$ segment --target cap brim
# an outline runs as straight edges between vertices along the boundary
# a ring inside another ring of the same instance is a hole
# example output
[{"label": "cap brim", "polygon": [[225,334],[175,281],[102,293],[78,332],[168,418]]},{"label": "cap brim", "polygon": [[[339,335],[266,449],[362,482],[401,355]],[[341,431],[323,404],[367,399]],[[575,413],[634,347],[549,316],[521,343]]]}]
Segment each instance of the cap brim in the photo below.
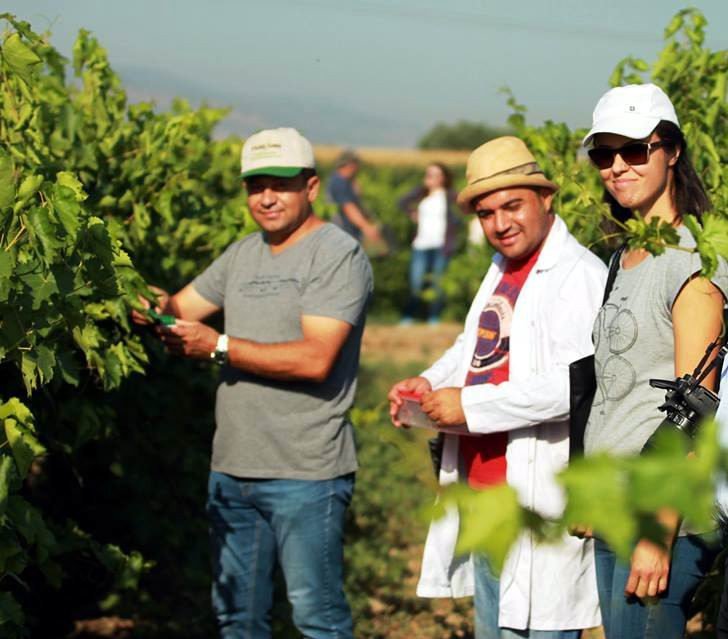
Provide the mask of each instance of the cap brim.
[{"label": "cap brim", "polygon": [[261,168],[253,169],[241,172],[241,177],[244,178],[261,175],[267,175],[277,177],[294,177],[298,175],[303,171],[303,167],[263,167]]},{"label": "cap brim", "polygon": [[634,139],[643,139],[650,135],[661,120],[659,117],[639,116],[632,116],[628,118],[624,116],[620,116],[614,118],[602,120],[594,124],[592,128],[583,140],[582,145],[586,147],[591,144],[595,135],[601,133],[607,133],[619,135]]},{"label": "cap brim", "polygon": [[554,183],[549,180],[542,174],[521,175],[515,174],[509,175],[504,175],[467,185],[457,196],[457,203],[465,212],[472,212],[471,202],[475,198],[497,190],[522,187],[527,188],[545,188],[555,192],[560,188]]}]

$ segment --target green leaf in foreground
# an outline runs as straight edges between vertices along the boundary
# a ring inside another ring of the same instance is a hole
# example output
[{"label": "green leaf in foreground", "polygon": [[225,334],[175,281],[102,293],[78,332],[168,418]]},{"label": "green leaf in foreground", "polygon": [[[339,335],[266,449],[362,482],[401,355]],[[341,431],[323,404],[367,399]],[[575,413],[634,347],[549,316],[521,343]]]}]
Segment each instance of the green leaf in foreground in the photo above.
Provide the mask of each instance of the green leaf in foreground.
[{"label": "green leaf in foreground", "polygon": [[445,508],[458,507],[460,519],[460,533],[457,546],[458,553],[479,552],[486,554],[495,571],[500,572],[508,552],[520,533],[524,523],[523,510],[519,504],[515,490],[506,484],[480,491],[474,491],[465,485],[459,484],[447,489],[443,495],[442,504]]},{"label": "green leaf in foreground", "polygon": [[606,455],[598,455],[572,461],[569,467],[561,473],[560,480],[566,490],[568,501],[563,519],[567,526],[580,525],[592,527],[595,534],[605,539],[620,557],[628,557],[637,529],[629,499],[629,488],[623,461]]},{"label": "green leaf in foreground", "polygon": [[702,264],[702,275],[710,277],[716,272],[719,256],[728,261],[728,218],[713,214],[709,214],[702,217],[702,227],[694,216],[686,216],[685,223],[696,240],[698,252],[700,253]]}]

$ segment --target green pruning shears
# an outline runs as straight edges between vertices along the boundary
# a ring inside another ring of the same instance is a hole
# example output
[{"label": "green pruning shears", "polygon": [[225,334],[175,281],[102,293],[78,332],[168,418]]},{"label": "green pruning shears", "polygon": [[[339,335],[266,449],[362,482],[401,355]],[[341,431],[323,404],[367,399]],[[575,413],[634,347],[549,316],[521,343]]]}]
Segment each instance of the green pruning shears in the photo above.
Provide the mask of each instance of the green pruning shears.
[{"label": "green pruning shears", "polygon": [[147,310],[147,313],[150,318],[155,324],[165,326],[171,326],[175,325],[176,318],[172,315],[160,314],[155,311],[155,310],[151,308]]}]

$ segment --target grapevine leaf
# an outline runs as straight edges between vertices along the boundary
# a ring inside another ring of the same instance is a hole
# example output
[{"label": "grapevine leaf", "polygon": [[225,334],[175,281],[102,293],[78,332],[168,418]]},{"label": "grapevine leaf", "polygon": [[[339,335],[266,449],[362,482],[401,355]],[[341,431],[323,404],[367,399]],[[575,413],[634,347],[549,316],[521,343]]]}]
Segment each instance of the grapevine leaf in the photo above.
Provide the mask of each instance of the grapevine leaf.
[{"label": "grapevine leaf", "polygon": [[563,521],[568,525],[582,525],[592,527],[596,534],[604,538],[615,551],[623,558],[629,557],[637,529],[630,502],[625,470],[622,461],[603,455],[573,460],[569,467],[561,473],[560,480],[566,490],[568,500]]},{"label": "grapevine leaf", "polygon": [[[504,485],[477,492],[461,486],[454,487],[453,494],[459,509],[461,521],[460,533],[457,545],[458,552],[476,551],[486,553],[494,570],[500,571],[510,548],[517,538],[523,525],[523,512],[518,502],[516,493],[512,487]],[[452,498],[446,495],[445,500]]]},{"label": "grapevine leaf", "polygon": [[12,33],[5,41],[2,46],[2,56],[10,69],[23,79],[26,83],[30,82],[32,73],[35,66],[41,63],[39,56],[22,41],[19,33]]},{"label": "grapevine leaf", "polygon": [[20,631],[24,623],[24,615],[20,606],[13,596],[7,592],[0,592],[0,628],[4,628],[4,632],[8,631],[8,626],[16,626],[19,632],[14,636],[20,637],[22,633]]},{"label": "grapevine leaf", "polygon": [[4,153],[0,153],[0,210],[12,206],[15,198],[15,190],[14,169],[12,161],[10,157]]},{"label": "grapevine leaf", "polygon": [[13,468],[13,459],[4,454],[0,460],[0,518],[5,514],[12,476]]},{"label": "grapevine leaf", "polygon": [[40,207],[34,207],[28,214],[27,218],[29,227],[35,239],[39,241],[42,247],[46,259],[52,260],[61,244],[56,237],[56,231],[55,226],[51,220],[47,209]]},{"label": "grapevine leaf", "polygon": [[54,545],[55,541],[53,534],[47,527],[39,510],[22,498],[16,495],[10,497],[8,501],[8,513],[14,521],[18,531],[28,543],[36,545],[36,556],[40,562],[45,561],[49,554],[49,549]]},{"label": "grapevine leaf", "polygon": [[117,388],[121,383],[123,372],[123,364],[119,357],[119,353],[112,347],[106,353],[104,369],[104,386],[108,389]]},{"label": "grapevine leaf", "polygon": [[46,301],[53,295],[58,292],[57,284],[53,275],[50,271],[46,273],[32,273],[21,278],[24,283],[28,286],[33,301],[32,306],[32,310],[38,310],[42,305]]},{"label": "grapevine leaf", "polygon": [[82,210],[77,198],[69,188],[61,187],[55,187],[52,200],[54,208],[59,220],[72,240],[76,237],[81,221]]},{"label": "grapevine leaf", "polygon": [[54,368],[56,361],[55,353],[47,346],[42,344],[37,347],[37,363],[42,383],[48,383],[53,377]]},{"label": "grapevine leaf", "polygon": [[5,529],[0,532],[0,573],[9,572],[20,573],[25,567],[27,562],[25,554],[17,536],[11,530]]},{"label": "grapevine leaf", "polygon": [[43,175],[28,175],[21,182],[17,192],[16,210],[20,210],[18,209],[39,190],[43,182]]},{"label": "grapevine leaf", "polygon": [[58,173],[56,177],[58,184],[71,190],[74,194],[75,199],[79,202],[84,201],[87,197],[82,184],[74,174],[70,172],[64,171]]},{"label": "grapevine leaf", "polygon": [[705,215],[702,220],[702,228],[692,216],[686,216],[685,223],[695,238],[703,265],[702,272],[706,277],[710,277],[714,274],[718,264],[717,260],[719,256],[728,261],[728,218],[716,215]]},{"label": "grapevine leaf", "polygon": [[13,397],[8,400],[4,403],[0,405],[0,419],[4,419],[14,415],[21,423],[28,424],[32,424],[32,415],[28,407],[17,398]]},{"label": "grapevine leaf", "polygon": [[57,356],[56,362],[60,372],[63,381],[74,386],[78,386],[80,382],[80,369],[72,353],[65,351]]},{"label": "grapevine leaf", "polygon": [[9,279],[12,273],[14,266],[14,261],[12,252],[0,248],[0,281],[3,280]]},{"label": "grapevine leaf", "polygon": [[34,459],[45,452],[45,448],[40,444],[31,428],[18,422],[12,418],[6,418],[4,422],[5,433],[15,461],[20,477],[23,478],[26,476],[31,464]]}]

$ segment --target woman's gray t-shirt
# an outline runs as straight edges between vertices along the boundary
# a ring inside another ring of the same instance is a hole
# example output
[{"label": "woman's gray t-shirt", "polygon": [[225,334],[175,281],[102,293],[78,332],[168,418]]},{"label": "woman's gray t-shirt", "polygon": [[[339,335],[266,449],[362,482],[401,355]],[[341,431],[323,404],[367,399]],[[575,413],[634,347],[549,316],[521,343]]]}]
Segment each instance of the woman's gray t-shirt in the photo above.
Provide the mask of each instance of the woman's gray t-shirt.
[{"label": "woman's gray t-shirt", "polygon": [[[665,416],[657,408],[664,401],[665,391],[649,387],[649,378],[675,379],[673,326],[671,312],[674,301],[687,280],[702,269],[698,253],[668,247],[662,255],[648,257],[630,269],[620,268],[607,302],[599,311],[593,331],[597,388],[585,433],[585,454],[592,454],[602,451],[620,455],[638,454]],[[728,290],[728,269],[724,260],[720,260],[718,270],[711,280],[726,296]],[[695,248],[695,240],[684,225],[677,228],[681,247]]]},{"label": "woman's gray t-shirt", "polygon": [[366,307],[372,292],[372,276],[370,264],[359,243],[332,224],[324,224],[281,253],[273,254],[262,233],[254,233],[233,244],[193,282],[194,289],[206,299],[224,309],[225,332],[230,336],[265,343],[278,343],[302,339],[301,315],[330,317],[349,323],[353,326],[329,377],[322,383],[271,380],[228,366],[223,366],[216,401],[216,430],[213,442],[212,469],[238,477],[302,479],[328,479],[354,471],[357,467],[352,427],[345,416],[353,400]]}]

